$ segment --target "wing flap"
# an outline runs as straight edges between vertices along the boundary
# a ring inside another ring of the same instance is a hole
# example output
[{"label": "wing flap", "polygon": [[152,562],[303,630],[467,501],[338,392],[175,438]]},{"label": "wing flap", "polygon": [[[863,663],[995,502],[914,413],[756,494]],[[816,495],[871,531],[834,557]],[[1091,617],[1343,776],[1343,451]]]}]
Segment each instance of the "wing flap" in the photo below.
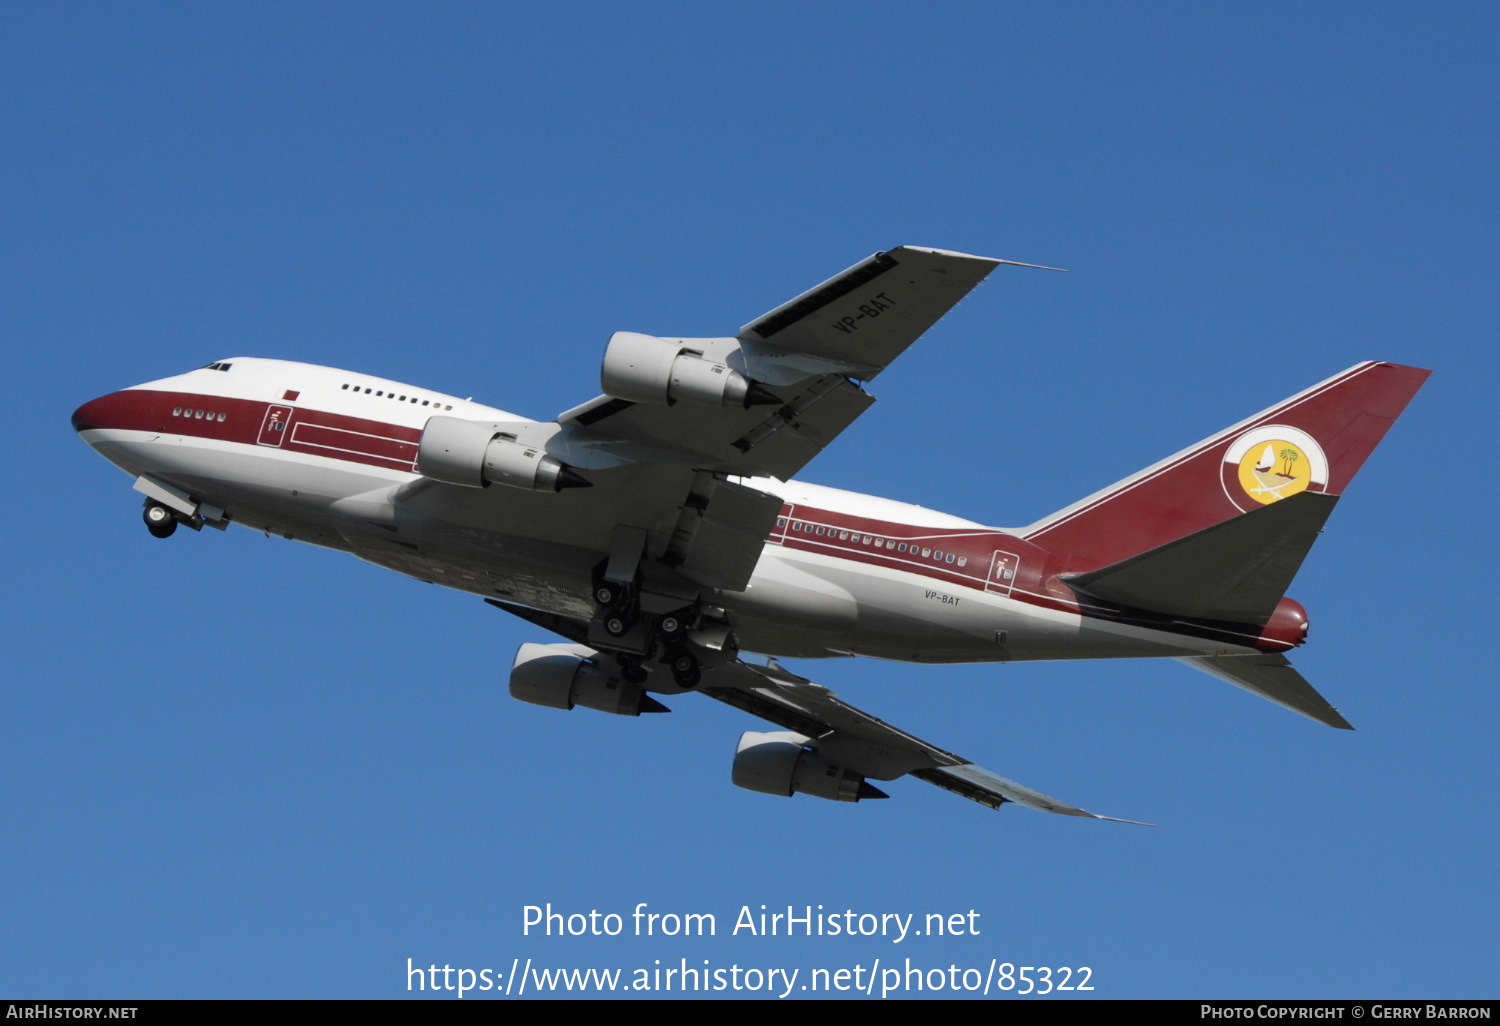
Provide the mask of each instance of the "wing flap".
[{"label": "wing flap", "polygon": [[713,480],[707,500],[701,507],[695,502],[683,507],[674,536],[664,559],[690,580],[708,587],[734,591],[742,590],[750,580],[767,536],[773,528],[782,504],[780,497],[725,480]]},{"label": "wing flap", "polygon": [[1068,804],[990,772],[973,763],[916,771],[912,775],[997,810],[1003,802],[1012,802],[1041,811],[1057,814],[1150,826],[1154,824],[1096,814]]}]

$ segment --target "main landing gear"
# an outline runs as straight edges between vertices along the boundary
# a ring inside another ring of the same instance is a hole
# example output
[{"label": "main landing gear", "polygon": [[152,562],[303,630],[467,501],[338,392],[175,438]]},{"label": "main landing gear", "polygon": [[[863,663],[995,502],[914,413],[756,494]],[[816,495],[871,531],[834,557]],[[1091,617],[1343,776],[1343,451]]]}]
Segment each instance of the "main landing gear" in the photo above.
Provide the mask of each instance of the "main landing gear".
[{"label": "main landing gear", "polygon": [[623,638],[630,633],[640,619],[639,603],[635,587],[602,580],[594,589],[594,598],[600,609],[599,615],[606,633],[613,638]]},{"label": "main landing gear", "polygon": [[[697,687],[702,677],[701,663],[687,634],[698,618],[698,611],[691,606],[654,616],[642,612],[639,587],[636,583],[626,584],[601,579],[594,583],[592,595],[598,609],[595,622],[606,637],[619,641],[620,647],[615,653],[622,666],[624,679],[641,684],[650,675],[643,664],[654,657],[668,669],[677,687],[687,690]],[[644,619],[646,628],[640,631]]]},{"label": "main landing gear", "polygon": [[701,666],[696,656],[684,646],[675,649],[669,645],[663,661],[668,666],[676,684],[686,690],[693,690],[701,681]]}]

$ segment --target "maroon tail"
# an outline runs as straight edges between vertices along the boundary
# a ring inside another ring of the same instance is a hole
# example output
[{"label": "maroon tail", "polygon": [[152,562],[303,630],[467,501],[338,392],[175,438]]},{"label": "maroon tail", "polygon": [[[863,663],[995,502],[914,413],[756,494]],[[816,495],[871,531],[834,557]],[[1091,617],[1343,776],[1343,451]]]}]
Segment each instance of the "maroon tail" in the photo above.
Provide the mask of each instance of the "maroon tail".
[{"label": "maroon tail", "polygon": [[1431,372],[1392,363],[1364,362],[1019,531],[1023,538],[1066,557],[1070,572],[1086,571],[1109,565],[1304,491],[1340,494]]}]

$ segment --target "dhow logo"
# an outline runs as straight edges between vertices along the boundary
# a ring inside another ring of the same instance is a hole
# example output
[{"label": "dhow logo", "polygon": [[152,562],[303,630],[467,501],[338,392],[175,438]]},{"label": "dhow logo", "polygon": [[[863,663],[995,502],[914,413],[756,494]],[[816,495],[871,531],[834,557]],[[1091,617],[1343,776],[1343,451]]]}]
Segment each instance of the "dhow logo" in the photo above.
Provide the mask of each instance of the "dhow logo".
[{"label": "dhow logo", "polygon": [[1329,464],[1319,444],[1304,431],[1285,425],[1272,424],[1253,428],[1240,435],[1226,450],[1221,468],[1221,477],[1226,495],[1239,509],[1246,512],[1308,490],[1320,492],[1327,487]]}]

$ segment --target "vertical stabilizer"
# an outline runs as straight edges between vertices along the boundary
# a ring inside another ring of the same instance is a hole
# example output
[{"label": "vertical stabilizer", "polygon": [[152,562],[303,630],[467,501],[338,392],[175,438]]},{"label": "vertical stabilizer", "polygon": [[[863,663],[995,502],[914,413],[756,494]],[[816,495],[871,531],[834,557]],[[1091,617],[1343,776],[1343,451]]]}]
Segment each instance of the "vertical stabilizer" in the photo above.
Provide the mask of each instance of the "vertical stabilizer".
[{"label": "vertical stabilizer", "polygon": [[1209,438],[1021,530],[1019,536],[1067,558],[1071,572],[1087,571],[1113,564],[1300,493],[1340,494],[1431,372],[1392,363],[1366,362],[1355,366]]}]

